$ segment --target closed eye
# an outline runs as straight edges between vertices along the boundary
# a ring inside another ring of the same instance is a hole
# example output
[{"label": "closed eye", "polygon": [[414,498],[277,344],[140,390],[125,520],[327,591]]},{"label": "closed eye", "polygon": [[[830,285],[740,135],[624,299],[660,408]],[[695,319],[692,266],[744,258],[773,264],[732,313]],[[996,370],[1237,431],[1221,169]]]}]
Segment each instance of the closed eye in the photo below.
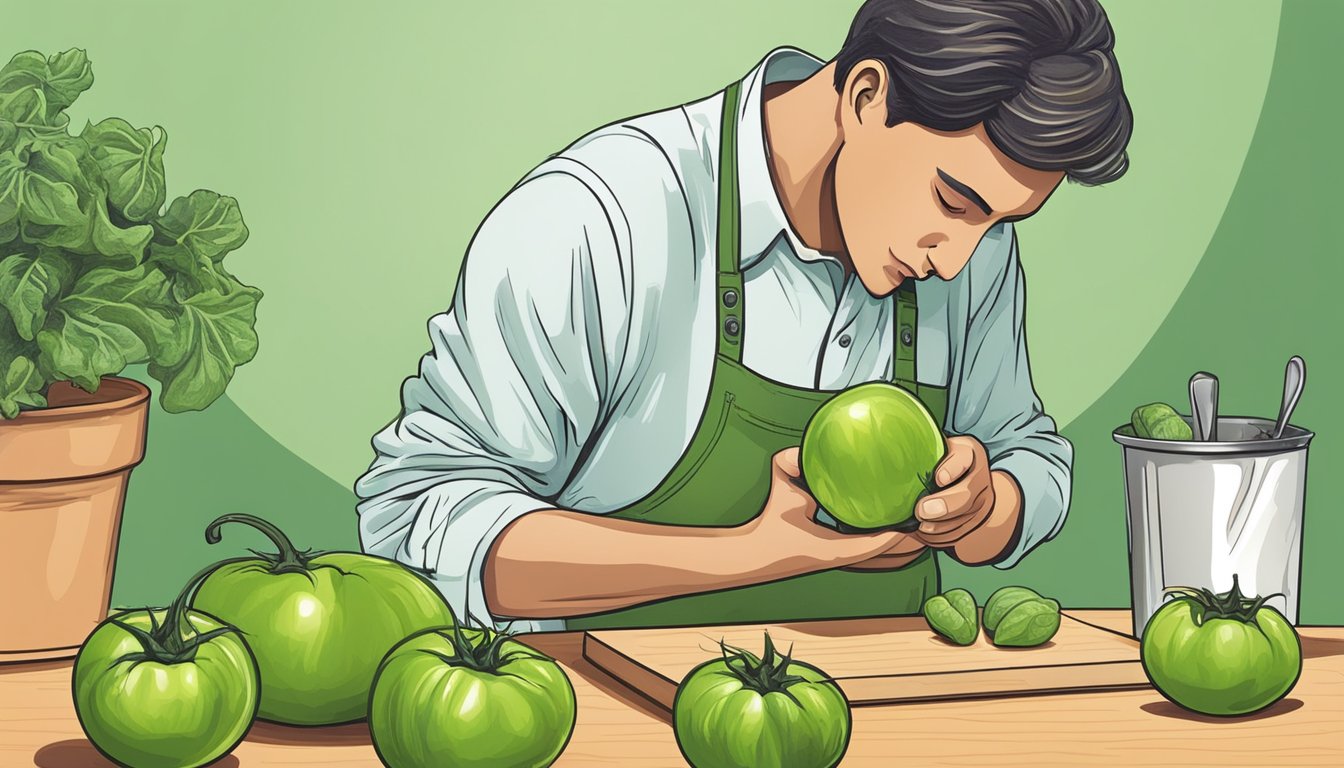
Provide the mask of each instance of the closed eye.
[{"label": "closed eye", "polygon": [[942,206],[949,212],[955,215],[960,215],[966,212],[966,208],[958,208],[949,203],[935,184],[935,192]]}]

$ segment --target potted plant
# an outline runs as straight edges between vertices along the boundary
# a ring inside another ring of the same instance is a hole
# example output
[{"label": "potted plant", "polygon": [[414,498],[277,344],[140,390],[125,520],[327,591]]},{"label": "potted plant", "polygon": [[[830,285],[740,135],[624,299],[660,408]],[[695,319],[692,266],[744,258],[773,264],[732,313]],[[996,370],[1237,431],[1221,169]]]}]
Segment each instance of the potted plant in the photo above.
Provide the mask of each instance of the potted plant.
[{"label": "potted plant", "polygon": [[0,624],[0,661],[70,656],[107,613],[124,494],[131,470],[144,456],[150,390],[143,383],[118,376],[128,365],[142,364],[161,385],[160,404],[169,413],[203,409],[223,393],[236,367],[254,358],[258,344],[254,323],[261,291],[243,284],[223,268],[222,260],[249,237],[235,199],[202,189],[167,203],[163,159],[167,136],[162,128],[136,128],[115,116],[70,132],[66,108],[94,82],[86,52],[74,49],[49,57],[31,51],[18,54],[0,72],[0,585],[0,614],[13,619]]}]

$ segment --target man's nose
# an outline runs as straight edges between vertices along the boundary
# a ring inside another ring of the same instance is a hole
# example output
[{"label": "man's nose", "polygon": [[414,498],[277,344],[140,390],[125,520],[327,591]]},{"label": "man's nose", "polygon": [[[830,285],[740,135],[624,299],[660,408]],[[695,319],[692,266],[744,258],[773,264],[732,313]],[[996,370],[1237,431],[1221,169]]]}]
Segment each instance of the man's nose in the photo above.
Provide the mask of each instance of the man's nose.
[{"label": "man's nose", "polygon": [[932,248],[925,252],[925,261],[929,270],[936,273],[942,280],[950,280],[956,277],[968,264],[972,254],[961,248],[950,245],[945,245],[940,248]]},{"label": "man's nose", "polygon": [[939,255],[937,251],[939,245],[948,243],[948,235],[941,233],[931,233],[924,237],[917,243],[917,247],[921,249],[923,258],[920,263],[912,265],[916,271],[918,279],[925,279],[931,274],[936,272],[941,276],[941,272],[934,260]]},{"label": "man's nose", "polygon": [[938,271],[937,266],[934,262],[934,259],[937,255],[937,246],[928,246],[921,252],[918,260],[910,259],[910,265],[914,271],[917,279],[925,279],[931,274]]},{"label": "man's nose", "polygon": [[942,244],[946,244],[950,239],[947,234],[939,232],[931,232],[922,237],[917,242],[917,247],[922,250],[927,250],[935,248]]},{"label": "man's nose", "polygon": [[927,251],[919,263],[912,265],[916,273],[916,277],[921,280],[925,279],[938,270],[932,261],[930,254]]}]

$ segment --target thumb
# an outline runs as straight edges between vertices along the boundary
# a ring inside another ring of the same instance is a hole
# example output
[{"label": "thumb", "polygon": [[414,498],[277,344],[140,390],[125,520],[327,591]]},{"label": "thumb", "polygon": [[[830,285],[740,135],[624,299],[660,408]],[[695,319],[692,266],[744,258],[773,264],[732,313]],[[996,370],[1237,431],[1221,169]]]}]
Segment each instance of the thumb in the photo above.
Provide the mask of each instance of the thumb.
[{"label": "thumb", "polygon": [[789,447],[775,453],[772,459],[772,474],[774,480],[789,480],[796,479],[801,476],[800,457],[800,451],[798,447]]},{"label": "thumb", "polygon": [[772,459],[770,492],[767,501],[767,510],[782,514],[802,512],[809,514],[816,505],[810,494],[800,484],[800,472],[797,447],[777,452]]}]

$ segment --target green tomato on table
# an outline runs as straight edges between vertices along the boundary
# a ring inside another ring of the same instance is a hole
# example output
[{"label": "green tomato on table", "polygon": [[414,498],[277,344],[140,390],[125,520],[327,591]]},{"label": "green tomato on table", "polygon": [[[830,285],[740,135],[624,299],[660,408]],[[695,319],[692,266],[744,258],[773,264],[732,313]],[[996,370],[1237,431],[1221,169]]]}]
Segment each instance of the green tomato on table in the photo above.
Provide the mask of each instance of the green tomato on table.
[{"label": "green tomato on table", "polygon": [[699,665],[682,680],[673,702],[674,733],[684,757],[693,768],[831,768],[839,763],[849,745],[852,723],[848,701],[838,686],[822,670],[791,658],[791,653],[779,657],[767,632],[762,657],[721,643],[722,657]]},{"label": "green tomato on table", "polygon": [[1266,598],[1248,598],[1242,594],[1235,576],[1230,591],[1216,595],[1207,589],[1173,588],[1166,592],[1175,597],[1152,616],[1143,632],[1140,649],[1143,668],[1152,683],[1162,695],[1183,708],[1208,715],[1229,716],[1249,714],[1263,709],[1282,699],[1294,687],[1302,671],[1301,641],[1289,621],[1275,609],[1265,605]]},{"label": "green tomato on table", "polygon": [[369,727],[378,757],[390,768],[435,768],[439,766],[487,766],[503,768],[540,768],[551,765],[566,747],[576,722],[577,706],[574,690],[563,670],[554,660],[493,630],[456,626],[419,632],[394,648],[379,665],[369,703]]},{"label": "green tomato on table", "polygon": [[255,719],[260,695],[259,675],[255,658],[237,630],[215,618],[186,608],[189,593],[211,569],[194,576],[169,608],[118,612],[96,627],[77,654],[72,676],[72,692],[77,717],[91,744],[116,764],[136,768],[187,768],[209,764],[231,751],[242,739]]},{"label": "green tomato on table", "polygon": [[323,725],[355,721],[366,717],[369,692],[379,663],[391,648],[416,631],[453,624],[452,614],[442,596],[426,578],[389,559],[354,553],[299,551],[280,530],[268,522],[249,515],[225,515],[212,522],[206,532],[207,541],[218,543],[220,525],[235,521],[255,527],[271,538],[279,552],[226,561],[201,584],[192,605],[244,631],[258,662],[262,684],[259,718],[291,725]]}]

